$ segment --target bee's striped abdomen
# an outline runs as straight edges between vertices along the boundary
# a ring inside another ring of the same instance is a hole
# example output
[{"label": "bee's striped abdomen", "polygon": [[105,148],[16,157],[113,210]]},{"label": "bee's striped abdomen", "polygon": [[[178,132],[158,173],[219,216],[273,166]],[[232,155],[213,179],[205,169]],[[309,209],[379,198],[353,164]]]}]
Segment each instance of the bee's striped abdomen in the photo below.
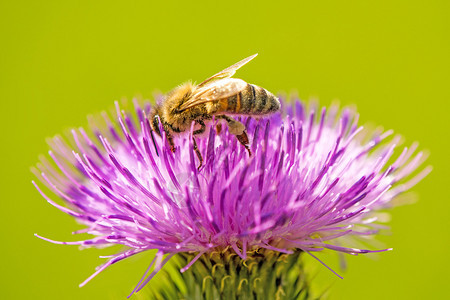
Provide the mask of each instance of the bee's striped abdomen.
[{"label": "bee's striped abdomen", "polygon": [[277,98],[271,93],[265,89],[256,85],[248,84],[246,91],[242,92],[241,105],[241,112],[246,114],[255,115],[264,115],[274,113],[280,109],[280,104]]},{"label": "bee's striped abdomen", "polygon": [[280,109],[280,104],[278,100],[274,95],[263,88],[248,83],[246,88],[235,95],[219,100],[215,106],[214,113],[242,114],[245,115],[265,115],[273,113]]}]

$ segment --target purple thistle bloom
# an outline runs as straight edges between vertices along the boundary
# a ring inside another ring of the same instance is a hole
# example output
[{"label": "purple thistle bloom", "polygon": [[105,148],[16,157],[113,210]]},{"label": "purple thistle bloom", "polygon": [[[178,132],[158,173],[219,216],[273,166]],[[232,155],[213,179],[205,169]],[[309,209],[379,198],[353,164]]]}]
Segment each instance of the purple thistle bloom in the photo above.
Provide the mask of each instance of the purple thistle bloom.
[{"label": "purple thistle bloom", "polygon": [[251,251],[262,249],[289,254],[300,252],[310,253],[327,249],[353,254],[383,251],[346,247],[353,237],[376,235],[378,228],[376,212],[390,206],[393,198],[412,187],[431,171],[430,166],[410,177],[424,160],[422,152],[416,153],[417,144],[402,150],[394,159],[393,152],[400,139],[397,135],[385,143],[393,131],[364,133],[358,125],[358,116],[350,110],[339,111],[337,106],[319,111],[314,104],[307,112],[303,103],[295,101],[292,106],[284,103],[281,111],[265,119],[242,118],[251,139],[253,156],[249,157],[247,152],[227,130],[209,130],[205,138],[198,140],[198,146],[205,159],[204,166],[200,172],[189,133],[176,138],[177,151],[172,154],[164,136],[160,138],[152,132],[147,117],[151,109],[148,102],[143,109],[135,102],[136,116],[121,111],[116,102],[117,120],[113,123],[104,113],[105,127],[92,127],[92,137],[82,129],[72,131],[71,146],[58,137],[52,139],[50,155],[55,164],[43,160],[39,165],[36,174],[47,187],[64,200],[67,206],[62,206],[54,202],[33,182],[39,191],[48,202],[87,226],[84,232],[94,235],[92,239],[73,242],[59,242],[40,237],[55,243],[97,247],[120,244],[125,246],[123,251],[112,257],[81,285],[83,285],[107,267],[125,258],[150,249],[158,250],[155,258],[133,292],[138,291],[176,254],[193,253],[193,259],[180,270],[184,272],[204,254],[229,249],[244,260]]}]

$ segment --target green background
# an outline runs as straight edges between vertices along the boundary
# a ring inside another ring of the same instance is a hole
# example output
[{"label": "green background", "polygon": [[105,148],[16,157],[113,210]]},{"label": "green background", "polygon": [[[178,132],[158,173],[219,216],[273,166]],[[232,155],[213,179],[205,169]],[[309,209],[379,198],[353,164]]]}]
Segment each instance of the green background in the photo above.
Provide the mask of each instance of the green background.
[{"label": "green background", "polygon": [[[205,2],[141,1],[0,1],[0,93],[2,117],[1,178],[1,248],[0,299],[123,299],[142,275],[152,255],[146,254],[118,263],[81,289],[77,287],[102,261],[98,256],[112,253],[111,249],[79,251],[76,246],[54,245],[35,238],[34,232],[58,240],[75,240],[70,232],[79,228],[73,219],[47,204],[30,183],[33,177],[29,169],[48,148],[44,139],[74,126],[86,126],[86,115],[111,108],[114,100],[139,96],[149,98],[157,88],[164,92],[189,78],[198,81],[257,51],[259,56],[239,72],[239,77],[274,91],[297,91],[302,99],[319,98],[321,104],[328,105],[337,98],[345,105],[356,104],[363,123],[380,124],[403,135],[407,145],[416,140],[431,153],[428,163],[434,166],[434,172],[415,188],[420,200],[415,204],[397,208],[392,213],[392,234],[378,239],[395,250],[375,256],[348,257],[348,271],[339,271],[346,279],[340,280],[324,268],[317,268],[319,289],[330,287],[330,299],[442,299],[450,296],[448,287],[449,254],[449,139],[450,1],[436,1],[209,1]],[[335,254],[319,256],[337,269]]]}]

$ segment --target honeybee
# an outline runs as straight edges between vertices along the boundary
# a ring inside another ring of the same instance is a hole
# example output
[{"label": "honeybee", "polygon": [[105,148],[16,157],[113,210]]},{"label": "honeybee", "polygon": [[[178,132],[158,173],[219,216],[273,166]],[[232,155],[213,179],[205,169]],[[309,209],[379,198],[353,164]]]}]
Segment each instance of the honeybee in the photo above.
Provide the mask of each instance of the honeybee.
[{"label": "honeybee", "polygon": [[200,163],[198,167],[199,171],[203,163],[203,159],[196,142],[195,136],[204,133],[206,128],[205,121],[211,120],[214,115],[217,120],[223,120],[227,123],[229,132],[236,136],[237,140],[242,144],[251,156],[249,141],[244,124],[234,119],[229,115],[247,115],[258,117],[272,114],[280,109],[280,102],[273,94],[263,88],[232,77],[236,71],[258,55],[254,54],[223,70],[197,85],[188,82],[181,85],[169,92],[163,101],[155,106],[150,113],[151,127],[161,137],[159,122],[166,135],[171,151],[175,153],[175,147],[173,136],[190,130],[191,125],[194,121],[196,128],[193,132],[193,146]]}]

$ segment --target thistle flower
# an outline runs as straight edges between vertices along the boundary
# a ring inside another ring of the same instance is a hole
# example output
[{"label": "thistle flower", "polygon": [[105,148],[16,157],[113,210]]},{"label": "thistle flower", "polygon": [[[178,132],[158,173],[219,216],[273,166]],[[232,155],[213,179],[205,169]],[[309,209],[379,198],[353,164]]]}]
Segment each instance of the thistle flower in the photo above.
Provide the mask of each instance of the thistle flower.
[{"label": "thistle flower", "polygon": [[[400,138],[396,136],[386,142],[392,131],[366,133],[358,125],[358,115],[347,108],[341,112],[337,106],[319,111],[314,104],[306,111],[305,105],[298,100],[291,103],[283,103],[282,111],[265,119],[242,118],[252,141],[252,158],[227,130],[213,131],[214,120],[206,137],[198,140],[198,147],[205,157],[204,168],[198,171],[190,133],[176,138],[177,152],[171,152],[164,135],[160,138],[153,133],[147,118],[151,105],[147,102],[143,108],[135,102],[136,115],[120,110],[116,102],[117,118],[113,123],[104,112],[105,126],[92,126],[92,136],[82,129],[72,130],[71,146],[60,137],[52,138],[50,156],[55,163],[42,159],[35,173],[44,184],[65,202],[65,207],[55,203],[33,182],[38,190],[48,202],[88,227],[81,231],[94,235],[92,239],[73,242],[59,242],[38,236],[50,242],[88,247],[100,247],[118,244],[125,246],[123,251],[113,256],[80,286],[114,263],[147,250],[157,249],[155,257],[132,293],[140,290],[175,255],[185,279],[184,294],[201,294],[207,299],[227,295],[234,298],[245,293],[252,295],[276,293],[290,299],[298,297],[306,288],[305,282],[297,279],[303,276],[298,258],[300,253],[310,254],[327,249],[352,254],[385,251],[390,249],[372,250],[351,246],[359,237],[375,235],[381,225],[377,223],[377,212],[390,206],[393,198],[410,188],[428,174],[431,168],[415,172],[424,159],[422,151],[416,154],[417,143],[392,156]],[[222,274],[217,268],[226,265]],[[168,293],[181,293],[182,288]],[[211,287],[204,282],[211,278]],[[257,264],[252,269],[250,261]]]}]

